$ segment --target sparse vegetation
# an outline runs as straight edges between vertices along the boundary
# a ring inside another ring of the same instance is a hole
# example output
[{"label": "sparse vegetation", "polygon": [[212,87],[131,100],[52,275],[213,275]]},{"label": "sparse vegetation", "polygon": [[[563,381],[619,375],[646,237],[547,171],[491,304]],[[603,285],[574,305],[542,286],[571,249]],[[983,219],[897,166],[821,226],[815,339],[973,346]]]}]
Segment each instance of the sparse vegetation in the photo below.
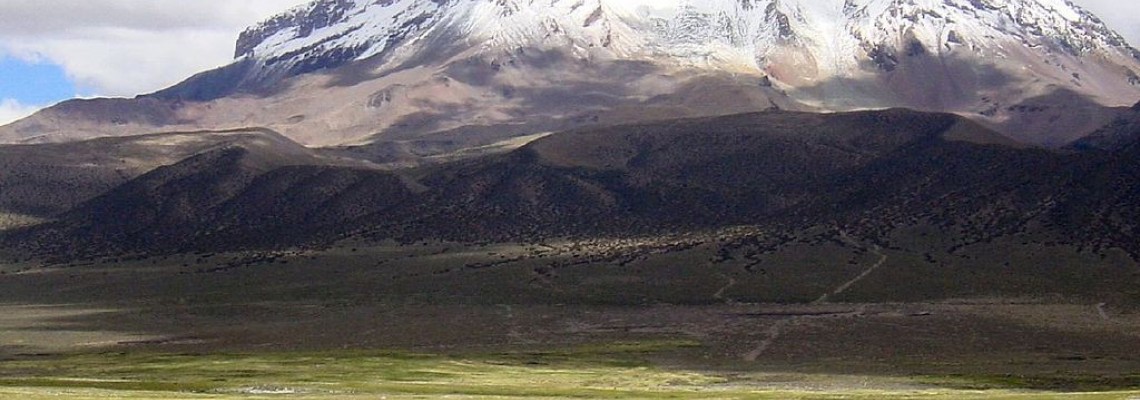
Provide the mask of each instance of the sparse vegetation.
[{"label": "sparse vegetation", "polygon": [[[184,355],[118,353],[62,356],[4,362],[0,367],[0,397],[41,398],[64,395],[70,398],[114,397],[131,399],[204,398],[232,399],[273,397],[311,399],[340,398],[416,398],[440,396],[471,398],[563,398],[712,399],[716,398],[795,399],[1125,399],[1140,392],[1077,393],[1061,391],[1023,392],[1024,382],[1016,377],[921,377],[907,378],[798,374],[704,372],[654,366],[643,357],[689,343],[621,343],[561,350],[458,356],[363,351],[345,352]],[[1074,383],[1081,378],[1057,378],[1059,382]],[[842,390],[844,385],[864,385],[861,389],[853,387]]]},{"label": "sparse vegetation", "polygon": [[1127,400],[1138,387],[1140,278],[1135,237],[1136,149],[1090,154],[1004,148],[949,141],[941,135],[962,122],[955,117],[893,110],[830,116],[772,113],[555,134],[508,154],[397,172],[323,164],[299,146],[222,146],[136,178],[41,226],[6,232],[0,261],[0,397],[38,398],[62,393],[81,398],[423,397],[832,398],[1056,398],[1078,396]]},{"label": "sparse vegetation", "polygon": [[[883,284],[912,276],[895,262],[921,261],[922,255],[883,249],[890,261],[839,295],[822,297],[883,259],[863,243],[822,232],[772,237],[743,226],[725,231],[655,238],[474,245],[427,241],[409,245],[353,242],[319,251],[215,252],[152,258],[124,257],[49,268],[5,267],[0,289],[0,397],[34,398],[63,393],[75,398],[261,398],[419,398],[446,395],[474,398],[762,398],[1037,399],[1063,398],[1126,399],[1139,388],[1140,346],[1133,334],[1140,321],[1129,302],[1084,303],[1079,295],[1050,298],[977,298],[954,301],[952,292],[931,292],[942,297],[895,302],[897,284]],[[747,357],[764,342],[770,343],[754,358]],[[1067,280],[1050,286],[1063,293]]]}]

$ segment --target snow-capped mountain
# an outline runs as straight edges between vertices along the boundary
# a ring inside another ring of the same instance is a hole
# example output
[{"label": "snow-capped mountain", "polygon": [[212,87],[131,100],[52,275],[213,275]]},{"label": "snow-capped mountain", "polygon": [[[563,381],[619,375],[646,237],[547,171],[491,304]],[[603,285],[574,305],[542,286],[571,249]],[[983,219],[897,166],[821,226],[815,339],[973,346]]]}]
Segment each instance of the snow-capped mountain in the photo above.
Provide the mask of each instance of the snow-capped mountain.
[{"label": "snow-capped mountain", "polygon": [[[1101,64],[1109,64],[1119,81],[1140,85],[1136,59],[1140,55],[1095,16],[1063,0],[541,0],[409,0],[387,1],[359,0],[319,0],[294,9],[244,32],[238,42],[237,56],[255,59],[264,69],[298,74],[383,54],[395,62],[433,49],[431,39],[446,34],[490,57],[506,57],[519,48],[554,48],[568,51],[579,57],[642,58],[693,65],[764,70],[776,79],[798,86],[817,80],[858,76],[870,67],[877,72],[892,72],[910,57],[922,56],[1012,59],[1046,67],[1035,72],[1066,83],[1082,72],[1100,73]],[[1094,89],[1111,91],[1119,82]]]},{"label": "snow-capped mountain", "polygon": [[[313,146],[451,132],[465,126],[511,126],[509,136],[587,124],[747,111],[773,107],[830,110],[901,107],[958,113],[980,119],[1018,139],[1040,144],[1060,145],[1094,130],[1111,117],[1105,106],[1127,106],[1140,99],[1140,54],[1095,16],[1063,0],[314,0],[250,28],[239,37],[234,65],[202,74],[147,98],[176,103],[168,123],[187,127],[268,126]],[[20,137],[61,135],[55,116],[21,128]],[[153,129],[154,118],[117,117],[117,132]],[[1033,132],[1015,128],[1036,126]]]},{"label": "snow-capped mountain", "polygon": [[245,31],[238,41],[236,57],[254,57],[270,67],[283,63],[299,72],[388,52],[422,38],[425,32],[447,31],[487,50],[507,50],[538,45],[568,46],[581,53],[598,46],[620,56],[656,56],[700,62],[712,59],[761,67],[776,64],[772,59],[785,47],[801,47],[817,58],[818,68],[830,73],[841,73],[858,67],[858,56],[881,52],[890,53],[897,44],[914,45],[939,54],[960,45],[998,55],[996,46],[1007,40],[1076,56],[1099,50],[1131,57],[1136,54],[1121,38],[1092,15],[1062,0],[717,0],[693,1],[675,0],[558,0],[540,1],[504,0],[413,0],[391,1],[353,0],[319,0],[291,10]]}]

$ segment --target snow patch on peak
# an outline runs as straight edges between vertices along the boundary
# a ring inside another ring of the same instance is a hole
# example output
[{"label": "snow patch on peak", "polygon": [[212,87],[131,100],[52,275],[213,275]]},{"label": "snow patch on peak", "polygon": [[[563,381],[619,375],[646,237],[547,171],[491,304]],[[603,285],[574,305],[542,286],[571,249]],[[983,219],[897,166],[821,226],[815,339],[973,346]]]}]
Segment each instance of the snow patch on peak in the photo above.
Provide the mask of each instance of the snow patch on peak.
[{"label": "snow patch on peak", "polygon": [[1080,21],[1082,17],[1082,13],[1077,10],[1076,6],[1066,0],[1038,0],[1042,5],[1069,21]]},{"label": "snow patch on peak", "polygon": [[[1132,95],[1127,84],[1140,85],[1140,54],[1094,16],[1066,0],[316,0],[249,29],[239,41],[238,53],[258,66],[254,74],[266,81],[346,64],[353,61],[377,57],[384,69],[429,63],[445,64],[454,54],[477,55],[494,64],[529,49],[554,50],[581,60],[618,59],[767,75],[785,87],[814,87],[826,82],[877,79],[913,64],[909,79],[919,79],[925,68],[945,68],[946,60],[964,61],[984,69],[1003,62],[1009,75],[1094,94],[1106,88],[1116,91],[1115,97]],[[856,102],[864,93],[826,93]],[[960,69],[969,81],[981,80],[968,70]]]},{"label": "snow patch on peak", "polygon": [[652,54],[692,61],[750,59],[754,67],[761,68],[785,46],[799,47],[817,60],[815,68],[834,75],[855,68],[859,54],[881,45],[908,46],[915,40],[933,52],[948,44],[994,47],[988,43],[1002,38],[1042,46],[1047,39],[1076,54],[1099,48],[1128,48],[1125,42],[1093,16],[1064,0],[580,0],[317,0],[273,18],[244,32],[238,46],[238,56],[248,56],[273,64],[287,59],[294,64],[332,53],[339,62],[378,55],[436,28],[457,32],[474,46],[504,50],[537,45],[548,47],[564,46],[582,55],[599,53],[589,49],[604,48],[617,57]]},{"label": "snow patch on peak", "polygon": [[600,0],[556,0],[544,1],[542,6],[534,6],[532,0],[526,2],[510,0],[496,2],[476,1],[467,16],[462,19],[462,30],[468,38],[480,44],[485,50],[492,51],[496,49],[509,50],[530,46],[571,48],[583,53],[590,48],[629,48],[640,44],[621,41],[632,36],[613,15],[608,5]]}]

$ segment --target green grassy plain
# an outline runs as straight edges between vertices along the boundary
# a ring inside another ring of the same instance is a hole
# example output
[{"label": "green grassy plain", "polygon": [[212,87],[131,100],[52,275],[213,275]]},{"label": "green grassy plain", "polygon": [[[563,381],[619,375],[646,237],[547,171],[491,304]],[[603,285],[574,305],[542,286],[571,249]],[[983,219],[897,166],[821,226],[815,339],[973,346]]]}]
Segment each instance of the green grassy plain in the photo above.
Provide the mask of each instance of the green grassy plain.
[{"label": "green grassy plain", "polygon": [[[493,245],[351,243],[325,250],[270,253],[227,253],[83,260],[67,265],[40,266],[16,255],[0,255],[0,315],[0,399],[400,399],[404,398],[871,399],[1140,399],[1140,319],[1129,294],[1133,265],[1110,257],[1079,259],[1090,275],[1071,275],[1076,269],[1044,269],[1048,273],[1031,277],[985,259],[938,255],[931,261],[919,254],[836,241],[801,240],[773,247],[764,242],[736,244],[679,237],[659,243],[643,241]],[[998,253],[978,246],[965,255]],[[1044,251],[1033,259],[1056,259]]]},{"label": "green grassy plain", "polygon": [[[1130,399],[1140,395],[1140,391],[1091,393],[1036,391],[1013,388],[980,388],[998,384],[986,377],[885,377],[684,370],[656,365],[645,358],[655,354],[699,345],[686,342],[642,342],[587,346],[564,350],[451,356],[390,352],[351,351],[248,354],[178,354],[110,353],[53,356],[0,363],[0,398],[43,399],[53,398],[92,399],[253,399],[276,398],[302,399],[427,398],[526,398],[545,399],[578,398],[649,399],[1106,399]],[[974,388],[955,388],[951,386],[978,386]]]}]

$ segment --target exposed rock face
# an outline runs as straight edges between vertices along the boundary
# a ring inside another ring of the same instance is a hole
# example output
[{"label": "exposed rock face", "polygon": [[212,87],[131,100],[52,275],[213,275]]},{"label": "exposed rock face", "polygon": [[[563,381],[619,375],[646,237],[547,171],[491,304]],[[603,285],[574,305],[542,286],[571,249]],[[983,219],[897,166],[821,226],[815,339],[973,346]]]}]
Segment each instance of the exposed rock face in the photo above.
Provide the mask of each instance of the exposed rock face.
[{"label": "exposed rock face", "polygon": [[350,0],[331,0],[314,3],[305,8],[278,15],[244,31],[238,38],[235,53],[235,58],[253,55],[254,48],[264,42],[272,36],[290,28],[296,28],[298,36],[307,36],[316,30],[329,27],[344,21],[346,13],[354,6],[354,2]]},{"label": "exposed rock face", "polygon": [[[956,113],[978,119],[1020,141],[1051,146],[1064,145],[1112,121],[1116,112],[1105,108],[1133,105],[1140,96],[1140,54],[1095,16],[1062,0],[715,0],[709,1],[577,0],[318,0],[285,12],[245,31],[238,40],[235,64],[196,76],[145,98],[163,103],[172,115],[158,120],[128,116],[121,119],[143,122],[121,126],[91,120],[80,113],[38,115],[0,131],[0,141],[57,141],[173,130],[267,126],[311,147],[415,138],[471,127],[510,126],[508,137],[590,125],[779,108],[838,111],[893,107]],[[484,145],[494,138],[482,137],[469,144]],[[714,102],[686,100],[693,93]]]},{"label": "exposed rock face", "polygon": [[[800,88],[809,82],[857,77],[863,73],[890,73],[914,63],[913,58],[966,59],[977,66],[992,64],[981,59],[1008,58],[1040,69],[1030,72],[1064,85],[1071,80],[1087,80],[1099,90],[1137,79],[1136,51],[1092,14],[1059,0],[908,0],[727,0],[692,2],[682,1],[558,0],[548,2],[468,0],[436,1],[418,0],[386,1],[321,0],[294,9],[246,31],[239,40],[237,56],[255,58],[267,72],[283,69],[295,74],[339,65],[380,54],[411,54],[429,49],[430,37],[447,33],[498,59],[520,48],[561,47],[584,57],[648,58],[702,67],[760,69],[768,72],[779,80]],[[1085,62],[1110,69],[1112,73],[1084,66]]]}]

